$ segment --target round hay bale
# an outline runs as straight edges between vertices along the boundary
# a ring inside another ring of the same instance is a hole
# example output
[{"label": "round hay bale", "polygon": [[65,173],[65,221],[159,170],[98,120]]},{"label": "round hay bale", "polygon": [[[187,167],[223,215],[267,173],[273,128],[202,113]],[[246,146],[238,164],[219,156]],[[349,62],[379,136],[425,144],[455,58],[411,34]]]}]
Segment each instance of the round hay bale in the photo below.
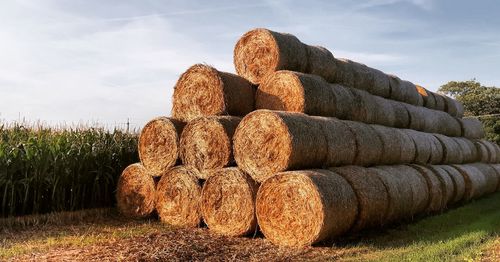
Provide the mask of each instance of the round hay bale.
[{"label": "round hay bale", "polygon": [[412,137],[406,132],[405,132],[401,129],[394,129],[397,134],[398,134],[398,138],[401,142],[400,161],[400,163],[414,163],[415,160],[417,155],[417,150],[416,145],[413,141]]},{"label": "round hay bale", "polygon": [[441,211],[446,207],[442,204],[445,203],[445,198],[444,200],[445,195],[443,192],[442,184],[440,180],[433,171],[426,167],[421,165],[409,165],[413,168],[419,172],[423,176],[426,181],[429,192],[429,204],[425,212],[437,212]]},{"label": "round hay bale", "polygon": [[493,143],[491,144],[495,147],[496,161],[493,162],[495,163],[500,163],[500,145],[496,144],[498,143]]},{"label": "round hay bale", "polygon": [[420,131],[424,131],[425,127],[426,112],[425,111],[422,107],[419,107],[407,104],[403,104],[408,112],[409,116],[409,122],[410,120],[409,128],[415,130]]},{"label": "round hay bale", "polygon": [[459,202],[464,198],[465,190],[465,182],[464,178],[460,173],[458,170],[451,166],[447,165],[439,165],[440,168],[445,170],[448,174],[452,180],[454,185],[455,193],[454,197],[451,203],[455,203]]},{"label": "round hay bale", "polygon": [[390,97],[391,88],[390,90],[390,83],[389,76],[381,71],[373,68],[369,68],[374,79],[374,81],[373,85],[369,88],[369,92],[372,94],[386,98]]},{"label": "round hay bale", "polygon": [[354,162],[355,165],[366,166],[372,165],[380,163],[380,159],[382,155],[382,150],[383,146],[381,138],[377,134],[371,125],[350,121],[341,121],[345,124],[351,129],[355,136],[356,146],[357,150],[356,155]]},{"label": "round hay bale", "polygon": [[[350,154],[356,148],[349,148],[335,147],[328,150],[328,144],[319,120],[300,113],[261,110],[257,110],[244,117],[236,129],[233,140],[234,157],[239,167],[259,183],[278,172],[288,170],[312,167],[320,167],[324,164],[329,150],[333,151],[337,150],[339,156],[343,157]],[[338,141],[339,145],[343,145],[344,137],[340,137],[334,141]],[[334,130],[329,131],[334,133]]]},{"label": "round hay bale", "polygon": [[445,99],[445,111],[452,116],[457,117],[463,117],[458,115],[458,108],[457,101],[447,96],[443,96]]},{"label": "round hay bale", "polygon": [[356,158],[357,146],[356,138],[355,134],[343,121],[339,121],[331,118],[319,117],[311,117],[321,125],[327,144],[327,150],[325,160],[323,165],[329,167],[353,164]]},{"label": "round hay bale", "polygon": [[417,85],[416,86],[417,90],[420,95],[422,96],[423,100],[423,106],[427,108],[434,109],[435,109],[436,103],[433,93],[433,92],[430,91],[421,86]]},{"label": "round hay bale", "polygon": [[[308,48],[294,36],[290,34],[279,33],[266,29],[258,28],[245,33],[238,41],[234,50],[234,63],[237,73],[241,76],[247,79],[254,84],[259,84],[263,78],[272,73],[279,70],[290,70],[294,71],[305,72],[308,60]],[[326,53],[322,53],[330,56],[333,61],[333,56],[330,52]],[[321,62],[326,62],[330,65],[331,61],[327,59]]]},{"label": "round hay bale", "polygon": [[[201,171],[203,170],[220,168],[232,165],[234,161],[232,150],[232,141],[233,135],[237,126],[242,118],[231,116],[212,116],[210,117],[200,117],[188,123],[185,127],[181,135],[180,144],[180,157],[184,165],[191,166]],[[206,177],[199,177],[202,179],[206,179]],[[201,174],[205,174],[203,171]]]},{"label": "round hay bale", "polygon": [[461,125],[461,129],[462,135],[463,136],[470,139],[480,139],[485,137],[485,134],[482,122],[479,119],[475,118],[461,118],[463,119],[458,119]]},{"label": "round hay bale", "polygon": [[201,200],[201,209],[204,220],[210,230],[219,234],[230,236],[243,236],[255,232],[257,224],[255,213],[255,199],[258,187],[257,183],[250,177],[237,168],[224,168],[211,171],[211,175],[205,182],[203,186]]},{"label": "round hay bale", "polygon": [[446,103],[444,96],[438,93],[433,93],[433,94],[435,98],[436,103],[435,105],[435,109],[441,111],[445,111]]},{"label": "round hay bale", "polygon": [[[415,158],[411,162],[419,164],[424,164],[428,163],[431,156],[432,142],[429,138],[430,134],[424,133],[409,129],[400,129],[399,131],[405,134],[410,138],[413,145],[415,149]],[[410,142],[407,143],[410,144]]]},{"label": "round hay bale", "polygon": [[487,147],[479,140],[474,140],[473,142],[476,148],[477,154],[477,161],[485,163],[489,162],[489,152]]},{"label": "round hay bale", "polygon": [[461,137],[456,137],[452,139],[456,140],[455,141],[459,146],[463,156],[463,162],[466,163],[477,162],[478,158],[477,150],[474,144],[471,140]]},{"label": "round hay bale", "polygon": [[308,64],[307,62],[305,73],[312,74],[320,76],[330,82],[334,82],[336,75],[337,71],[337,67],[336,60],[331,52],[324,47],[318,46],[305,45],[307,50],[308,58]]},{"label": "round hay bale", "polygon": [[436,111],[432,112],[438,116],[439,121],[440,122],[436,123],[439,128],[439,133],[449,136],[455,137],[459,137],[462,135],[461,126],[459,120],[455,118],[444,112],[438,111]]},{"label": "round hay bale", "polygon": [[472,199],[478,198],[484,195],[486,190],[486,179],[482,173],[476,167],[469,165],[453,165],[451,166],[458,170],[463,177],[465,182],[465,191],[463,200],[468,201]]},{"label": "round hay bale", "polygon": [[425,134],[425,135],[430,142],[431,148],[431,154],[428,163],[433,164],[439,164],[443,162],[445,160],[444,155],[444,150],[443,146],[438,138],[432,134]]},{"label": "round hay bale", "polygon": [[412,192],[412,200],[413,206],[412,211],[412,215],[418,214],[423,212],[428,208],[430,199],[429,196],[430,195],[426,180],[420,173],[420,172],[409,166],[405,165],[398,165],[396,166],[392,166],[393,170],[397,173],[394,174],[401,176],[405,181],[406,185],[410,187]]},{"label": "round hay bale", "polygon": [[178,227],[198,227],[201,222],[200,200],[201,196],[201,188],[200,181],[197,177],[198,173],[195,169],[183,166],[178,166],[171,169],[162,176],[157,186],[156,201],[156,209],[160,219],[163,222]]},{"label": "round hay bale", "polygon": [[158,117],[148,122],[141,131],[138,143],[138,147],[139,159],[146,169],[150,170],[153,175],[160,174],[176,164],[179,154],[179,137],[184,127],[185,123],[177,120],[165,117]]},{"label": "round hay bale", "polygon": [[220,115],[228,115],[243,116],[255,109],[254,108],[255,89],[250,82],[234,74],[219,71],[214,68],[207,65],[200,64],[196,64],[183,73],[177,82],[174,89],[172,114],[174,118],[187,122],[201,116]]},{"label": "round hay bale", "polygon": [[360,63],[350,60],[348,60],[349,66],[350,64],[350,68],[353,72],[354,78],[354,86],[351,87],[362,90],[367,91],[367,92],[371,90],[374,84],[374,78],[373,73],[372,75],[369,67],[368,67],[364,64]]},{"label": "round hay bale", "polygon": [[392,100],[388,100],[391,104],[393,108],[391,109],[394,113],[395,117],[394,127],[399,128],[409,128],[410,124],[410,116],[407,109],[404,103],[399,103],[395,101],[393,103]]},{"label": "round hay bale", "polygon": [[496,191],[498,191],[496,192],[500,191],[500,164],[492,164],[491,167],[494,167],[492,168],[496,171],[498,179],[499,179],[499,183],[498,183]]},{"label": "round hay bale", "polygon": [[385,220],[389,204],[389,198],[388,193],[383,183],[374,171],[369,169],[356,166],[343,166],[345,167],[331,168],[330,170],[342,176],[348,182],[355,192],[358,203],[358,215],[355,223],[351,230],[354,231],[358,231],[365,228],[374,227],[379,227],[385,224]]},{"label": "round hay bale", "polygon": [[447,164],[458,164],[463,163],[463,157],[461,149],[458,143],[452,138],[439,134],[433,134],[439,141],[441,143],[443,150],[443,158],[442,163]]},{"label": "round hay bale", "polygon": [[380,159],[379,164],[394,164],[401,163],[401,157],[403,142],[401,138],[403,135],[396,129],[378,125],[370,125],[375,131],[380,138],[382,142],[382,150],[381,154],[382,154]]},{"label": "round hay bale", "polygon": [[396,120],[397,115],[392,104],[396,102],[377,96],[370,95],[370,98],[373,102],[374,108],[367,107],[368,112],[373,112],[372,120],[371,123],[392,127],[395,127],[396,123],[400,124],[400,120]]},{"label": "round hay bale", "polygon": [[389,205],[387,214],[386,219],[389,223],[408,218],[412,216],[413,202],[413,194],[411,188],[408,186],[406,177],[400,176],[396,170],[394,170],[394,166],[376,166],[369,169],[374,171],[382,181],[386,187],[389,195]]},{"label": "round hay bale", "polygon": [[354,88],[355,86],[355,79],[354,70],[352,69],[352,65],[351,60],[342,58],[337,58],[335,59],[336,67],[336,72],[334,81],[327,80],[327,81],[332,82],[338,83],[349,88]]},{"label": "round hay bale", "polygon": [[432,170],[438,178],[440,181],[442,185],[443,199],[443,207],[447,207],[448,204],[452,203],[455,197],[456,193],[455,185],[454,184],[452,179],[446,170],[442,168],[438,165],[429,165],[428,168]]},{"label": "round hay bale", "polygon": [[485,178],[486,182],[485,190],[485,194],[490,194],[496,192],[497,188],[498,185],[500,181],[496,171],[491,165],[483,163],[474,163],[470,165],[476,168],[482,173]]},{"label": "round hay bale", "polygon": [[155,193],[155,184],[153,178],[146,168],[139,163],[135,163],[130,165],[124,169],[118,181],[116,193],[117,207],[120,213],[128,217],[135,218],[144,218],[149,216],[154,211]]},{"label": "round hay bale", "polygon": [[401,80],[401,89],[403,90],[404,96],[404,102],[405,102],[412,105],[419,106],[419,107],[423,106],[423,99],[421,95],[419,93],[416,87],[413,83],[410,82],[405,80]]},{"label": "round hay bale", "polygon": [[487,163],[496,163],[497,161],[497,147],[492,142],[485,140],[480,140],[479,143],[483,144],[487,150],[487,154],[488,158],[484,157]]},{"label": "round hay bale", "polygon": [[405,99],[405,95],[404,91],[402,87],[402,80],[398,77],[394,75],[387,75],[389,76],[390,90],[391,90],[390,95],[390,99],[397,101],[405,102],[404,99]]},{"label": "round hay bale", "polygon": [[358,212],[358,203],[354,191],[346,180],[333,172],[326,170],[305,170],[303,171],[293,171],[280,173],[268,179],[261,185],[257,195],[256,206],[256,211],[259,225],[265,237],[277,245],[292,246],[307,246],[328,238],[334,238],[348,231],[354,223]]}]

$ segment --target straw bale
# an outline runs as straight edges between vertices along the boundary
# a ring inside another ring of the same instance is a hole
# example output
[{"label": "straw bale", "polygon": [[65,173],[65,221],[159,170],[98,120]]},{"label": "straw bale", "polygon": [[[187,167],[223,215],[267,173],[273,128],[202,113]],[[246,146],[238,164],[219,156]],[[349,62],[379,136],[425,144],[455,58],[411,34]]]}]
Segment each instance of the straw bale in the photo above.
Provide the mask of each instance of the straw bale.
[{"label": "straw bale", "polygon": [[128,166],[122,173],[118,181],[116,193],[117,205],[119,212],[127,217],[136,218],[145,218],[152,214],[154,210],[155,186],[153,178],[146,168],[139,163],[135,163]]}]

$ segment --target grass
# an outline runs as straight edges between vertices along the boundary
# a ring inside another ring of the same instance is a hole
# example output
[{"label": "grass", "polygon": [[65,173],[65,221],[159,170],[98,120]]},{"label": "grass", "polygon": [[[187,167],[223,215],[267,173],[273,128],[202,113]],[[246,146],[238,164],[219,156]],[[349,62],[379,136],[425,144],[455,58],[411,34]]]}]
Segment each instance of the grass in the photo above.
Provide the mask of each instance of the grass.
[{"label": "grass", "polygon": [[62,259],[89,260],[93,259],[154,260],[184,259],[189,260],[217,259],[236,260],[314,260],[318,261],[339,259],[349,261],[456,261],[497,260],[500,247],[500,193],[487,197],[438,215],[419,219],[413,223],[405,225],[397,225],[387,229],[362,232],[355,236],[332,243],[323,243],[317,247],[297,249],[276,247],[260,236],[255,239],[247,238],[230,238],[213,235],[207,229],[196,229],[186,230],[172,228],[155,220],[137,221],[124,219],[111,210],[80,211],[81,219],[74,215],[60,214],[61,219],[52,219],[40,218],[45,223],[36,223],[34,218],[29,218],[29,222],[0,220],[3,230],[0,234],[0,260],[8,260],[13,258],[28,259]]},{"label": "grass", "polygon": [[137,135],[117,130],[109,131],[103,128],[85,127],[75,127],[52,128],[37,124],[14,123],[7,125],[0,125],[0,217],[68,210],[74,210],[97,207],[110,206],[114,204],[114,192],[119,174],[127,165],[137,161]]}]

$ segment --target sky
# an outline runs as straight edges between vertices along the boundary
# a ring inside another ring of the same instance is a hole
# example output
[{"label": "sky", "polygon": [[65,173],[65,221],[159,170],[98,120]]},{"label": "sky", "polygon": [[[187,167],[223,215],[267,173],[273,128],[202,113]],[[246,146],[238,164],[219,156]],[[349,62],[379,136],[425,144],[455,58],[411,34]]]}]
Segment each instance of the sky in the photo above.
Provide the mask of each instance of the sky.
[{"label": "sky", "polygon": [[271,0],[237,1],[100,0],[11,0],[0,2],[0,120],[11,121],[23,119],[51,124],[98,123],[108,126],[122,125],[129,120],[132,128],[139,128],[156,116],[171,114],[173,88],[178,78],[189,66],[198,63],[206,63],[222,71],[235,72],[232,55],[235,43],[241,35],[254,28],[263,27],[280,32],[292,33],[305,43],[327,47],[337,57],[348,58],[435,90],[448,81],[476,79],[486,86],[500,86],[500,3],[496,1],[411,0],[305,1]]}]

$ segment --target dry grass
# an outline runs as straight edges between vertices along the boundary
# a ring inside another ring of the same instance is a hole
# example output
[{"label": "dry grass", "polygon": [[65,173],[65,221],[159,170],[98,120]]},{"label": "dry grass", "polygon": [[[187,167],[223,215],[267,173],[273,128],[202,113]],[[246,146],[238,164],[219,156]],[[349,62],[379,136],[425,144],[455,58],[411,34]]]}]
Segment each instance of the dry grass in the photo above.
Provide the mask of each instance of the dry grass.
[{"label": "dry grass", "polygon": [[122,214],[128,217],[139,218],[147,217],[153,212],[155,203],[155,184],[152,176],[141,164],[137,163],[128,166],[122,173],[118,181],[116,195],[118,208]]}]

